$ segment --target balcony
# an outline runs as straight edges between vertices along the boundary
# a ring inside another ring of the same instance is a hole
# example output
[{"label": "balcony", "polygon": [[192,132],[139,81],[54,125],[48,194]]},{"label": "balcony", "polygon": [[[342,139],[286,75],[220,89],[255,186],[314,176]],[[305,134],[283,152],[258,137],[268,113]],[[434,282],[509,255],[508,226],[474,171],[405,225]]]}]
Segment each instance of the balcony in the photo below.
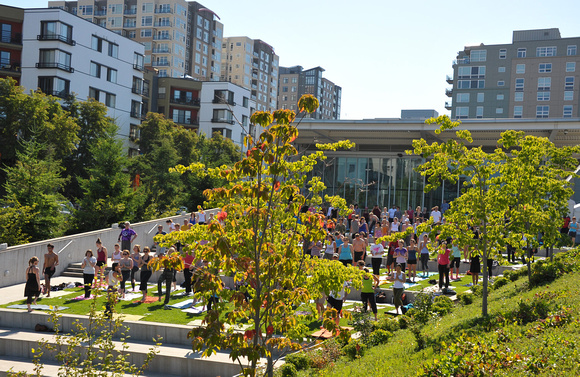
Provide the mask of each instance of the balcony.
[{"label": "balcony", "polygon": [[64,64],[55,62],[38,62],[40,63],[36,63],[36,68],[42,69],[43,68],[55,68],[63,70],[72,73],[74,72],[74,68]]},{"label": "balcony", "polygon": [[11,61],[8,59],[4,59],[0,60],[0,69],[1,71],[20,72],[21,70],[21,62],[17,61]]},{"label": "balcony", "polygon": [[135,110],[131,110],[130,115],[131,117],[139,119],[145,119],[145,116],[138,111]]},{"label": "balcony", "polygon": [[136,9],[128,9],[124,10],[124,15],[136,15],[137,11]]},{"label": "balcony", "polygon": [[200,99],[198,98],[188,99],[174,98],[170,98],[170,103],[184,105],[190,106],[194,106],[199,107],[200,105]]},{"label": "balcony", "polygon": [[136,28],[136,22],[125,22],[123,25],[124,28]]},{"label": "balcony", "polygon": [[94,16],[97,17],[102,17],[107,15],[107,11],[105,10],[95,10],[94,12]]},{"label": "balcony", "polygon": [[452,108],[452,102],[445,102],[445,107],[447,110],[451,110]]},{"label": "balcony", "polygon": [[225,123],[233,125],[235,123],[233,119],[219,118],[212,118],[211,121],[213,123]]},{"label": "balcony", "polygon": [[156,9],[155,10],[155,14],[171,14],[173,13],[171,9],[165,8],[158,8]]},{"label": "balcony", "polygon": [[37,40],[41,40],[45,41],[52,40],[57,40],[68,44],[72,46],[76,45],[76,42],[71,38],[70,37],[57,34],[40,34],[42,35],[37,35]]},{"label": "balcony", "polygon": [[140,71],[144,71],[144,66],[141,62],[141,64],[134,63],[133,66],[133,68]]},{"label": "balcony", "polygon": [[168,21],[163,21],[161,22],[155,22],[154,25],[156,27],[172,27],[172,22]]},{"label": "balcony", "polygon": [[149,90],[147,89],[136,87],[132,87],[132,93],[147,97],[149,96]]},{"label": "balcony", "polygon": [[227,99],[216,97],[215,96],[211,103],[218,104],[228,104],[232,106],[235,106],[236,104],[235,102],[226,100]]},{"label": "balcony", "polygon": [[155,67],[166,67],[170,66],[170,65],[169,61],[154,61],[156,62],[152,62],[152,66]]},{"label": "balcony", "polygon": [[68,90],[64,90],[60,91],[52,91],[45,94],[51,95],[55,97],[60,97],[58,98],[66,99],[70,97],[70,92],[69,94]]},{"label": "balcony", "polygon": [[453,77],[449,75],[446,75],[446,81],[447,83],[452,85],[453,83]]},{"label": "balcony", "polygon": [[452,65],[454,66],[460,64],[458,65],[465,64],[470,64],[470,59],[469,57],[465,57],[463,58],[454,60]]},{"label": "balcony", "polygon": [[172,119],[175,123],[187,125],[191,125],[198,126],[199,124],[200,123],[196,120],[198,119],[193,119],[189,117],[181,116],[176,116],[178,117],[173,117]]},{"label": "balcony", "polygon": [[9,31],[2,31],[0,35],[0,42],[13,44],[22,45],[22,34],[20,33],[13,33]]},{"label": "balcony", "polygon": [[453,93],[453,89],[447,89],[446,88],[445,93],[448,97],[452,97]]},{"label": "balcony", "polygon": [[166,47],[167,48],[154,48],[152,51],[152,53],[159,54],[169,54],[171,53],[171,49]]},{"label": "balcony", "polygon": [[157,34],[158,35],[153,35],[153,40],[170,40],[173,38],[169,35],[164,35],[166,34],[161,35]]}]

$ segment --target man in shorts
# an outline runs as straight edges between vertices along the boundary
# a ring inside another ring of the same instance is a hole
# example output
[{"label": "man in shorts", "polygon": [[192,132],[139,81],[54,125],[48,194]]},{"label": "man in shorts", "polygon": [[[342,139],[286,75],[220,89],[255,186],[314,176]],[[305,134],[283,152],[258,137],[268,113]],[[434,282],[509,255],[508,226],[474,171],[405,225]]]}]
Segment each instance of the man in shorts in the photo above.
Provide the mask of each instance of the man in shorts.
[{"label": "man in shorts", "polygon": [[56,267],[59,263],[58,255],[54,253],[54,245],[48,243],[47,247],[48,253],[44,257],[44,263],[43,268],[45,280],[45,287],[47,296],[45,297],[50,297],[50,293],[51,289],[50,282],[51,277],[53,276],[56,270]]},{"label": "man in shorts", "polygon": [[[337,292],[330,292],[330,295],[327,296],[327,301],[329,308],[334,308],[337,312],[335,319],[335,324],[338,329],[343,303],[346,297],[344,287],[345,283],[341,291]],[[332,259],[338,261],[339,255],[335,253]]]},{"label": "man in shorts", "polygon": [[362,238],[359,233],[355,233],[354,239],[352,244],[353,246],[354,254],[354,258],[355,262],[361,260],[365,261],[366,255],[366,243]]}]

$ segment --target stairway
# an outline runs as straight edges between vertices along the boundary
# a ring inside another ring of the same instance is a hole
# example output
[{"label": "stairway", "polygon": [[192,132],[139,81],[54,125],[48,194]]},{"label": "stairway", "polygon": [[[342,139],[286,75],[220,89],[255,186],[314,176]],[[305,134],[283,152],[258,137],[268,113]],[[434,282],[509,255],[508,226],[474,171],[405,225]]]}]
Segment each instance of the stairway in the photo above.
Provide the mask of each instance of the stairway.
[{"label": "stairway", "polygon": [[83,278],[83,270],[81,266],[83,264],[80,262],[76,262],[74,263],[70,263],[67,267],[60,275],[63,276],[78,278]]}]

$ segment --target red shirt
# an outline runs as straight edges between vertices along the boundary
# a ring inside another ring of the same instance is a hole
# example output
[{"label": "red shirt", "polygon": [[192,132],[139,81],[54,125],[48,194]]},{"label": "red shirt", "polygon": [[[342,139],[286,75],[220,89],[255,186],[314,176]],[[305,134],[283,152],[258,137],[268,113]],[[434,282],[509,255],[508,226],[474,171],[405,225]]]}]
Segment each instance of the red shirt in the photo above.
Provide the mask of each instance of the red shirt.
[{"label": "red shirt", "polygon": [[446,249],[444,254],[439,253],[438,256],[438,264],[442,265],[446,265],[450,263],[449,262],[450,249]]}]

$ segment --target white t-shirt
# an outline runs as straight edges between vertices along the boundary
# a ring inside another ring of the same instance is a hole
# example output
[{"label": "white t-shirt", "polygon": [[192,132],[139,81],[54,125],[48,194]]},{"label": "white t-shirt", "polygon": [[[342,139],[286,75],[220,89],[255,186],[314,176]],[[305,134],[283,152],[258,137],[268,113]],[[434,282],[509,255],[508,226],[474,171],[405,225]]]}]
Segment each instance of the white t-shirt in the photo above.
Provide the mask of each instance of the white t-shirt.
[{"label": "white t-shirt", "polygon": [[88,257],[90,258],[85,257],[84,262],[85,262],[85,266],[83,270],[83,273],[86,274],[95,274],[95,269],[90,263],[96,264],[96,262],[97,262],[95,257]]},{"label": "white t-shirt", "polygon": [[[404,283],[399,280],[395,280],[393,288],[404,288]],[[398,276],[399,279],[404,279],[405,277],[405,275],[402,271]],[[397,273],[395,271],[394,276],[397,277]]]},{"label": "white t-shirt", "polygon": [[335,253],[336,245],[335,241],[331,241],[333,242],[327,245],[326,244],[325,254],[333,254]]},{"label": "white t-shirt", "polygon": [[438,211],[433,211],[431,212],[431,216],[433,219],[435,223],[437,223],[441,221],[441,212],[437,210]]},{"label": "white t-shirt", "polygon": [[382,244],[380,243],[378,244],[373,244],[370,248],[370,250],[372,254],[372,258],[382,258],[382,257],[384,253],[384,248]]},{"label": "white t-shirt", "polygon": [[204,212],[199,212],[198,215],[198,222],[203,222],[204,224],[206,220],[206,216]]},{"label": "white t-shirt", "polygon": [[396,214],[396,209],[392,208],[390,208],[389,210],[388,208],[388,213],[390,218],[394,218],[395,212]]}]

